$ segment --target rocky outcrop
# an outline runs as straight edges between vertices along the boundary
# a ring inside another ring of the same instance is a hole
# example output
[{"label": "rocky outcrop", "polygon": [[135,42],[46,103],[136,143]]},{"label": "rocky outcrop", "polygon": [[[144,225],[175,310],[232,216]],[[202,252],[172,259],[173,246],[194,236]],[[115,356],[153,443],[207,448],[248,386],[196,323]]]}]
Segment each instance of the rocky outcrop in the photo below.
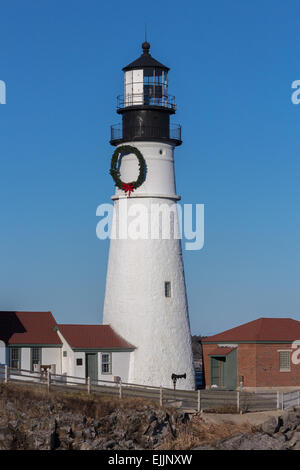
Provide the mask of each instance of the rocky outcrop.
[{"label": "rocky outcrop", "polygon": [[241,433],[233,437],[229,437],[225,439],[216,442],[212,444],[200,446],[195,449],[200,450],[300,450],[300,408],[293,408],[282,413],[282,415],[278,417],[271,417],[264,423],[260,427],[257,432],[247,433]]},{"label": "rocky outcrop", "polygon": [[245,424],[228,420],[210,423],[199,412],[190,418],[185,414],[173,408],[162,408],[157,404],[141,399],[122,399],[72,393],[45,392],[45,387],[37,391],[37,386],[9,385],[0,384],[0,450],[116,450],[173,449],[252,450],[300,450],[300,407],[283,412],[280,416],[266,419],[263,424]]},{"label": "rocky outcrop", "polygon": [[145,401],[133,400],[127,403],[102,399],[87,399],[59,397],[43,395],[32,397],[28,394],[24,397],[17,398],[17,390],[10,390],[2,388],[2,395],[0,390],[0,450],[24,449],[37,450],[103,450],[154,449],[161,445],[165,440],[173,439],[177,434],[179,428],[187,421],[187,415],[173,410],[165,410]]}]

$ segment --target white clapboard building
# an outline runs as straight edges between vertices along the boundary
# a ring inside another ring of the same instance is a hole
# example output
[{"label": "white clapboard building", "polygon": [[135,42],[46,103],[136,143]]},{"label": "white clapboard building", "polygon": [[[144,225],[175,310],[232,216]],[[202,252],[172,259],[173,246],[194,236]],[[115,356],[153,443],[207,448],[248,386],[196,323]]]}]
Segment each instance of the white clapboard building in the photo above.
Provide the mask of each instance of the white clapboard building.
[{"label": "white clapboard building", "polygon": [[109,325],[63,325],[57,324],[51,312],[6,312],[0,312],[0,364],[6,364],[12,369],[35,372],[49,370],[54,374],[85,378],[89,377],[94,380],[105,380],[114,381],[119,377],[125,383],[128,379],[130,362],[134,347],[114,332]]}]

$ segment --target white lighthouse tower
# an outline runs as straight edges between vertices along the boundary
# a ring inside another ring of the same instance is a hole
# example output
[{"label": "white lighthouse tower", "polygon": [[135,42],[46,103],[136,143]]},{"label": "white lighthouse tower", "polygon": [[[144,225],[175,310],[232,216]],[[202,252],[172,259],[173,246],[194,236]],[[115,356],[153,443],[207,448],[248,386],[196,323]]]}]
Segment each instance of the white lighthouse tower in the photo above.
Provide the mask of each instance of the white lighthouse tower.
[{"label": "white lighthouse tower", "polygon": [[[181,144],[181,126],[170,126],[170,115],[175,114],[176,108],[174,97],[168,94],[168,68],[154,59],[149,52],[150,44],[144,41],[142,56],[124,68],[124,96],[119,97],[117,112],[123,116],[121,127],[111,126],[111,144],[116,147],[112,162],[111,173],[116,183],[114,202],[114,226],[117,230],[110,244],[103,317],[103,323],[111,325],[113,329],[135,347],[130,364],[128,381],[133,383],[169,387],[173,387],[172,374],[187,376],[177,380],[176,388],[193,390],[195,386],[189,318],[180,238],[176,235],[177,213],[177,202],[180,198],[176,193],[174,169],[174,148]],[[167,234],[161,225],[168,211],[171,216],[171,231]],[[163,214],[152,220],[152,228],[148,218],[149,214]],[[131,228],[138,228],[138,233]],[[141,214],[136,218],[139,209]]]}]

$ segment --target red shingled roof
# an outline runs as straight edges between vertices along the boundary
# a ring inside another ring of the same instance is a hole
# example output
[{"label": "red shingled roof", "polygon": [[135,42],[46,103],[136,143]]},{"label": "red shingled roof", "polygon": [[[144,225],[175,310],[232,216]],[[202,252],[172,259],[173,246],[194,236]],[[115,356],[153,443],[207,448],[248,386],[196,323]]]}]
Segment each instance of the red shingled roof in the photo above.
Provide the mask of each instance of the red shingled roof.
[{"label": "red shingled roof", "polygon": [[283,341],[292,342],[297,339],[300,339],[300,322],[290,318],[260,318],[258,319],[220,333],[203,339],[202,343],[233,341],[274,341],[272,342]]},{"label": "red shingled roof", "polygon": [[209,356],[225,356],[227,355],[236,348],[232,347],[219,347],[215,349],[210,353],[209,352]]},{"label": "red shingled roof", "polygon": [[77,349],[132,349],[136,347],[126,341],[113,330],[110,325],[91,325],[69,324],[59,324],[58,326],[59,330],[71,347]]},{"label": "red shingled roof", "polygon": [[0,340],[3,340],[7,344],[36,344],[61,345],[62,343],[57,333],[54,329],[56,322],[51,312],[26,312],[4,311],[0,311]]}]

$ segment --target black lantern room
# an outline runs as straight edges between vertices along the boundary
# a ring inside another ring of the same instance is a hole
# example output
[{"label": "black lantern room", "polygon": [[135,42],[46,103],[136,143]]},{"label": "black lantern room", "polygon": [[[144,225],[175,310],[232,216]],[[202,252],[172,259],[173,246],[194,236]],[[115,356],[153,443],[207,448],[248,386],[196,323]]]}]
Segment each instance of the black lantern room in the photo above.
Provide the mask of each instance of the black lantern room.
[{"label": "black lantern room", "polygon": [[149,52],[151,46],[147,41],[142,44],[143,53],[139,58],[123,68],[124,74],[124,94],[118,97],[117,113],[122,115],[122,125],[111,126],[111,138],[110,143],[115,146],[130,141],[152,141],[165,142],[174,145],[179,145],[182,143],[181,138],[181,125],[170,125],[170,115],[175,114],[176,110],[175,97],[168,94],[168,76],[169,68],[154,59]]}]

